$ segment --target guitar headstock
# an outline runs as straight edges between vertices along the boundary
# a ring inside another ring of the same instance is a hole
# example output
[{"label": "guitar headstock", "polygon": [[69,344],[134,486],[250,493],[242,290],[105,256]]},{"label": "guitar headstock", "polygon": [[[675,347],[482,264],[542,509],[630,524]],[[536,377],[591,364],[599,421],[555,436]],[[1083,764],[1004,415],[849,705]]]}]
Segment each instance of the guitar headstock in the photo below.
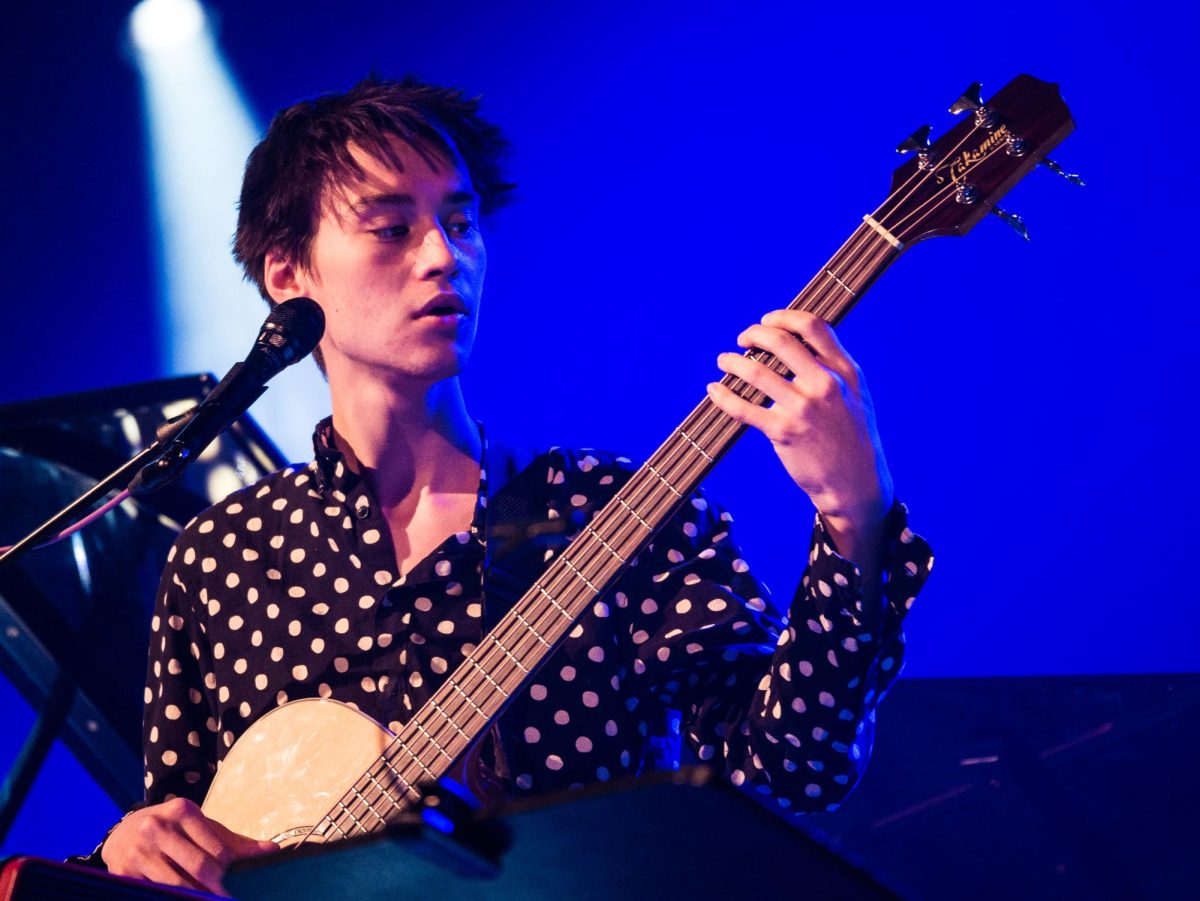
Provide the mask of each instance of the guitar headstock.
[{"label": "guitar headstock", "polygon": [[[921,129],[897,149],[914,152],[915,156],[895,171],[890,196],[873,215],[874,220],[905,246],[935,235],[965,235],[1021,179],[1073,130],[1073,121],[1056,85],[1021,74],[985,103],[978,98],[978,86],[973,86],[950,111],[965,113],[964,120],[933,144],[927,146],[928,127]],[[1015,227],[1020,220],[1004,214]]]}]

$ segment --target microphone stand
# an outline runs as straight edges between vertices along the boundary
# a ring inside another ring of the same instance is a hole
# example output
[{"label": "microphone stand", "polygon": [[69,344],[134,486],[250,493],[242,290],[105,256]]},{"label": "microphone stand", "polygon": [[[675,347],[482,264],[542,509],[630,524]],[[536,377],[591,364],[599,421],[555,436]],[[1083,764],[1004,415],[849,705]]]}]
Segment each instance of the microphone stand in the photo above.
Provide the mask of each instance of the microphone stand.
[{"label": "microphone stand", "polygon": [[0,568],[22,556],[47,538],[79,518],[92,508],[98,500],[117,487],[126,488],[142,468],[150,464],[192,419],[195,410],[190,410],[163,423],[156,431],[156,440],[130,460],[115,470],[78,498],[43,523],[0,556]]}]

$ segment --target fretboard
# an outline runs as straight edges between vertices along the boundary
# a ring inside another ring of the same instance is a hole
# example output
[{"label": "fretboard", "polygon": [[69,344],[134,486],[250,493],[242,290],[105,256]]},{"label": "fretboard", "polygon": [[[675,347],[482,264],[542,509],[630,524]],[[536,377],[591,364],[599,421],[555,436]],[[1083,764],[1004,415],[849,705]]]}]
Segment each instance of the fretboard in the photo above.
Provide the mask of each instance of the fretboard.
[{"label": "fretboard", "polygon": [[[441,777],[489,726],[565,637],[577,619],[602,596],[680,507],[745,429],[705,398],[598,513],[412,717],[374,765],[314,830],[317,836],[341,837],[375,831],[419,797],[415,785]],[[836,324],[904,248],[881,227],[869,218],[789,305]],[[721,383],[749,402],[763,406],[769,399],[740,379],[726,374]],[[745,355],[788,377],[790,373],[776,357],[758,349]]]}]

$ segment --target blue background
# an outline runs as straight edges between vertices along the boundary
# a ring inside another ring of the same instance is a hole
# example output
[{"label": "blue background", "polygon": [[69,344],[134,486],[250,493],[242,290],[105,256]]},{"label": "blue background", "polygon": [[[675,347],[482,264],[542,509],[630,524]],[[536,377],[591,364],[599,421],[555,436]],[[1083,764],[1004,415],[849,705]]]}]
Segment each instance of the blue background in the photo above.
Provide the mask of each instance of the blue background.
[{"label": "blue background", "polygon": [[[259,121],[304,95],[345,88],[371,70],[457,84],[485,97],[484,111],[512,137],[520,201],[488,225],[490,269],[479,345],[466,380],[469,404],[493,432],[539,444],[592,445],[644,458],[701,397],[719,352],[764,311],[785,305],[888,191],[896,143],[926,121],[940,134],[953,123],[944,110],[970,81],[982,80],[985,97],[1021,71],[1060,84],[1079,128],[1054,155],[1089,181],[1079,190],[1044,170],[1032,173],[1003,203],[1026,216],[1034,240],[1027,245],[992,217],[962,240],[933,240],[904,255],[842,326],[841,337],[868,375],[897,488],[939,556],[933,579],[909,619],[909,676],[1195,671],[1200,617],[1190,576],[1197,495],[1193,442],[1197,313],[1190,254],[1195,136],[1191,63],[1196,51],[1196,8],[1126,5],[1118,18],[1076,1],[1036,7],[717,3],[497,4],[465,0],[443,10],[392,3],[236,2],[215,2],[218,42]],[[157,249],[138,73],[120,53],[126,9],[120,4],[22,4],[8,12],[0,41],[4,193],[0,402],[166,376],[157,337]],[[736,515],[748,557],[780,597],[790,594],[802,564],[811,512],[757,435],[742,441],[709,484]],[[59,746],[1,851],[59,856],[89,848],[118,812]],[[4,684],[0,766],[7,766],[35,713]]]}]

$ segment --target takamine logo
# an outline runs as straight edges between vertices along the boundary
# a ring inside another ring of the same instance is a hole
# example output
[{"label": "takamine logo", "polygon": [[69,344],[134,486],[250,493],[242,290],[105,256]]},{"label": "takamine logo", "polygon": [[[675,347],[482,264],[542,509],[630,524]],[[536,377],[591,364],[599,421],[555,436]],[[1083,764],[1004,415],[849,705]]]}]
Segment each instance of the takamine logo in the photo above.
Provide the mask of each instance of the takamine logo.
[{"label": "takamine logo", "polygon": [[940,185],[945,183],[948,175],[953,184],[961,184],[971,168],[991,154],[999,146],[1008,142],[1012,135],[1006,125],[998,125],[978,147],[972,150],[966,150],[944,162],[937,170],[936,182]]}]

